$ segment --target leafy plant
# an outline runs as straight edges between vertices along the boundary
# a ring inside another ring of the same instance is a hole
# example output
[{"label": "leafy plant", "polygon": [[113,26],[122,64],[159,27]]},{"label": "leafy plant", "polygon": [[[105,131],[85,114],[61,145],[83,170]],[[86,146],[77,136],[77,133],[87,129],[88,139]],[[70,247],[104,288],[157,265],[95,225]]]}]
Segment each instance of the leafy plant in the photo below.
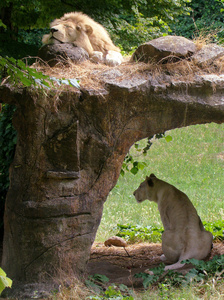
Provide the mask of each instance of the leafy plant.
[{"label": "leafy plant", "polygon": [[214,240],[224,240],[224,220],[218,220],[220,221],[210,222],[203,222],[203,224],[206,230],[210,231],[213,234]]},{"label": "leafy plant", "polygon": [[[143,170],[146,166],[146,163],[144,162],[140,162],[136,160],[135,160],[134,156],[130,154],[130,151],[126,156],[122,165],[121,174],[123,177],[125,174],[125,172],[130,172],[134,175],[136,175],[137,174],[139,170]],[[152,145],[153,143],[152,139],[159,139],[163,138],[168,142],[172,141],[172,137],[169,135],[166,136],[165,133],[159,133],[161,134],[156,134],[147,138],[146,143],[146,145],[142,148],[141,148],[139,143],[138,142],[134,144],[135,149],[138,153],[143,155],[145,156]]]},{"label": "leafy plant", "polygon": [[164,231],[163,228],[158,228],[153,226],[149,226],[145,227],[138,225],[125,225],[117,224],[118,232],[116,235],[125,239],[131,243],[147,241],[154,242],[161,242],[161,235]]},{"label": "leafy plant", "polygon": [[6,276],[6,274],[0,267],[0,296],[2,292],[6,287],[10,287],[11,289],[12,284],[12,280]]},{"label": "leafy plant", "polygon": [[93,290],[98,293],[103,291],[103,285],[109,281],[109,278],[104,275],[99,274],[96,274],[88,276],[88,278],[85,282],[85,283],[89,289]]},{"label": "leafy plant", "polygon": [[144,288],[148,288],[148,286],[153,284],[157,282],[159,282],[158,281],[164,272],[165,265],[163,264],[158,265],[160,266],[151,269],[152,273],[153,271],[153,276],[152,274],[144,273],[138,273],[133,276],[137,278],[142,278],[143,280],[143,284]]},{"label": "leafy plant", "polygon": [[209,33],[213,32],[213,42],[223,42],[224,37],[223,24],[223,20],[224,20],[222,11],[224,7],[223,1],[217,0],[193,0],[187,4],[190,9],[190,15],[186,16],[178,16],[175,24],[171,25],[171,28],[176,35],[181,35],[189,38],[193,38],[201,35],[205,36]]},{"label": "leafy plant", "polygon": [[95,300],[113,299],[120,300],[134,300],[134,298],[129,294],[131,293],[127,286],[126,286],[122,284],[118,286],[117,286],[113,284],[105,289],[104,285],[109,282],[109,278],[104,275],[96,274],[92,275],[91,274],[85,282],[88,288],[94,290],[97,294],[98,295],[90,296],[86,299]]},{"label": "leafy plant", "polygon": [[185,260],[182,262],[188,264],[192,264],[194,265],[196,270],[197,270],[198,275],[199,275],[204,278],[212,275],[213,276],[220,276],[224,277],[224,268],[223,270],[224,262],[224,255],[219,256],[215,255],[212,260],[206,261],[199,260],[195,259],[191,259]]},{"label": "leafy plant", "polygon": [[185,275],[175,271],[169,269],[166,273],[164,270],[165,265],[160,263],[160,266],[151,269],[153,275],[145,273],[141,273],[135,274],[135,278],[142,278],[144,287],[147,288],[153,284],[160,284],[160,282],[169,286],[176,286],[183,285],[185,286],[193,282],[198,282],[205,281],[209,279],[209,277],[218,278],[216,279],[224,278],[224,272],[223,268],[224,262],[224,255],[219,256],[214,256],[212,260],[206,261],[199,260],[193,259],[185,260],[181,263],[192,264],[196,267],[192,269]]},{"label": "leafy plant", "polygon": [[40,72],[38,72],[34,69],[27,66],[26,65],[22,60],[17,60],[11,57],[12,58],[6,57],[0,57],[0,70],[2,77],[4,77],[9,76],[10,82],[14,84],[15,85],[21,82],[24,86],[28,87],[32,85],[37,85],[37,83],[40,83],[44,85],[49,88],[50,86],[49,81],[48,83],[49,76],[45,75]]},{"label": "leafy plant", "polygon": [[87,299],[92,300],[104,300],[108,299],[121,300],[134,300],[133,296],[127,295],[123,295],[121,290],[120,289],[121,284],[118,288],[116,285],[112,285],[111,287],[110,285],[102,295],[89,296]]},{"label": "leafy plant", "polygon": [[[159,228],[154,226],[149,226],[145,227],[138,225],[134,225],[126,224],[128,225],[117,224],[117,227],[118,231],[116,235],[123,238],[131,243],[142,242],[146,241],[155,242],[161,242],[161,237],[163,232],[163,228]],[[209,223],[210,222],[204,222],[203,224],[206,230],[210,231],[213,235],[214,240],[218,241],[223,240],[224,240],[224,221],[220,219],[220,221],[213,222]]]},{"label": "leafy plant", "polygon": [[22,84],[27,87],[29,87],[32,85],[43,88],[43,87],[49,89],[54,86],[55,82],[59,85],[64,84],[73,86],[77,88],[79,88],[78,80],[74,79],[59,79],[45,75],[42,73],[35,70],[35,69],[28,66],[21,60],[17,60],[11,57],[12,58],[6,57],[1,57],[0,55],[0,73],[2,78],[9,76],[9,79],[11,83],[15,85]]}]

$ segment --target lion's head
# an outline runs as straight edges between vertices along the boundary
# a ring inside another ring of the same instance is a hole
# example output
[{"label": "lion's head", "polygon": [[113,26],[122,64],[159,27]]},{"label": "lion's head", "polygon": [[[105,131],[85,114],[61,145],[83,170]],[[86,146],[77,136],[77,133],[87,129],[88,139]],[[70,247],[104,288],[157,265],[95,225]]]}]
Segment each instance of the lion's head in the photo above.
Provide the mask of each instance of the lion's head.
[{"label": "lion's head", "polygon": [[[76,24],[70,20],[62,21],[58,19],[51,23],[50,34],[43,37],[43,43],[53,44],[58,43],[72,43],[78,40],[83,33],[85,33],[89,36],[92,32],[92,27],[87,25],[83,26],[79,24]],[[45,40],[45,37],[47,37],[47,40]]]},{"label": "lion's head", "polygon": [[133,194],[134,195],[136,199],[139,203],[147,199],[153,201],[155,200],[153,199],[154,193],[154,181],[156,178],[157,177],[153,174],[152,174],[148,177],[146,177],[145,181],[142,182],[138,188],[138,189],[135,190]]}]

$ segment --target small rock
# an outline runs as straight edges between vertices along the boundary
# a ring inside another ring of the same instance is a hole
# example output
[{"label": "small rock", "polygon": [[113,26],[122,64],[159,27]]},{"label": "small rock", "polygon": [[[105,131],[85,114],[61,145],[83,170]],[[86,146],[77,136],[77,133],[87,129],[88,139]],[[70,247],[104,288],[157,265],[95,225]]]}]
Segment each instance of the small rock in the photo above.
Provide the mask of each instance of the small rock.
[{"label": "small rock", "polygon": [[112,246],[121,247],[126,247],[127,245],[126,241],[125,240],[121,238],[116,236],[112,236],[111,238],[107,239],[104,243],[105,246],[110,246],[108,247]]}]

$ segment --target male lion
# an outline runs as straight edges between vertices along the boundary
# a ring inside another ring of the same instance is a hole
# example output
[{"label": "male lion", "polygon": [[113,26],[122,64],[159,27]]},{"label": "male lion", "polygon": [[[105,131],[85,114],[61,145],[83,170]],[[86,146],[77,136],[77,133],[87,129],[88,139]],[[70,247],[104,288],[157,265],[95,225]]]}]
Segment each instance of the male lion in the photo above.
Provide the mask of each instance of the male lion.
[{"label": "male lion", "polygon": [[211,250],[213,237],[211,233],[205,230],[200,218],[198,215],[196,210],[186,194],[185,194],[173,186],[159,179],[153,174],[146,178],[145,181],[141,183],[137,190],[133,193],[136,199],[139,203],[147,199],[157,203],[164,229],[162,236],[162,248],[164,255],[161,256],[161,260],[171,265],[166,266],[165,270],[182,268],[184,265],[180,261],[193,258],[200,260],[207,257]]},{"label": "male lion", "polygon": [[59,19],[55,19],[50,25],[50,34],[43,35],[42,41],[44,44],[67,43],[72,43],[77,46],[85,49],[88,53],[91,59],[97,62],[99,61],[104,62],[109,65],[113,66],[121,64],[122,60],[122,56],[120,53],[120,49],[115,46],[109,36],[106,30],[103,26],[96,22],[88,16],[80,12],[72,12],[66,14]]}]

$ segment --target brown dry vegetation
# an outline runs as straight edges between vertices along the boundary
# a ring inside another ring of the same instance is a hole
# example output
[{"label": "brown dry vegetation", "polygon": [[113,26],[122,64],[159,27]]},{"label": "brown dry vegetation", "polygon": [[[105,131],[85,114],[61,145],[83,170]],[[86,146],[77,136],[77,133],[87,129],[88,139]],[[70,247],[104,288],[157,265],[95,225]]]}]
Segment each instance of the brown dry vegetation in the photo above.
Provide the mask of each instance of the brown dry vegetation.
[{"label": "brown dry vegetation", "polygon": [[[147,63],[133,62],[128,56],[120,66],[110,67],[103,64],[95,64],[90,61],[86,61],[78,64],[73,63],[69,59],[66,64],[59,63],[55,67],[51,68],[45,63],[36,62],[33,66],[39,71],[43,72],[44,74],[58,78],[64,78],[69,79],[73,78],[78,79],[81,87],[86,89],[97,90],[101,89],[105,83],[105,79],[114,79],[106,73],[112,70],[116,70],[120,74],[115,76],[117,81],[131,78],[135,75],[147,78],[151,76],[159,81],[163,81],[167,80],[167,76],[174,77],[175,79],[192,80],[193,76],[198,75],[215,73],[219,74],[223,73],[224,67],[224,57],[214,60],[212,64],[206,64],[202,66],[197,65],[191,58],[185,59],[178,58],[173,55],[158,63],[153,62]],[[198,50],[202,48],[206,43],[205,39],[197,39],[195,42]]]},{"label": "brown dry vegetation", "polygon": [[[115,246],[107,247],[100,243],[94,243],[91,250],[91,258],[90,262],[93,261],[97,261],[106,260],[115,265],[119,266],[123,268],[142,268],[147,267],[161,263],[160,257],[162,254],[162,247],[160,243],[141,243],[131,244],[126,247],[113,247]],[[212,259],[216,255],[224,255],[224,242],[216,242],[213,246],[211,253],[208,259]]]}]

